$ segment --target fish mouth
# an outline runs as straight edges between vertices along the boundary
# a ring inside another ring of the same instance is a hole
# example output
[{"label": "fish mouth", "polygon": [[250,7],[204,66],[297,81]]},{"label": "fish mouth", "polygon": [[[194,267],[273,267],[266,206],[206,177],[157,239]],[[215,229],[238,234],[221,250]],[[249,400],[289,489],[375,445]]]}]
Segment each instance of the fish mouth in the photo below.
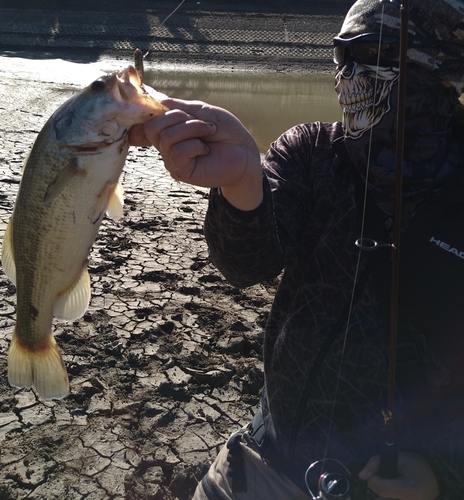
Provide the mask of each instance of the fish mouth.
[{"label": "fish mouth", "polygon": [[120,113],[116,120],[120,126],[131,126],[137,123],[143,123],[155,116],[160,115],[169,110],[158,101],[167,97],[163,94],[159,93],[144,85],[135,67],[131,65],[125,68],[117,73],[113,74],[116,83],[113,86],[113,94],[115,99],[124,111]]},{"label": "fish mouth", "polygon": [[134,98],[134,97],[142,88],[142,83],[136,70],[133,66],[129,66],[116,74],[117,88],[118,86],[119,93],[122,99],[127,102]]}]

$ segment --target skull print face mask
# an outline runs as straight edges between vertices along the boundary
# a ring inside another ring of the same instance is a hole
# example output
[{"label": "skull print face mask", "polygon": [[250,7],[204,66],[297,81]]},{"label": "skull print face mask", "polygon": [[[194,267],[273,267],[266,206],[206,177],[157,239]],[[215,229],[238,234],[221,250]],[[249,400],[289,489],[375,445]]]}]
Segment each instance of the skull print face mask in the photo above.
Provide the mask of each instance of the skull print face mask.
[{"label": "skull print face mask", "polygon": [[[344,65],[336,72],[335,86],[343,112],[343,124],[345,131],[345,146],[352,163],[365,179],[369,164],[368,187],[371,195],[386,212],[391,212],[393,206],[396,166],[398,67],[385,68],[358,64],[349,57]],[[405,141],[403,169],[403,196],[407,198],[425,193],[429,196],[439,191],[443,184],[453,176],[462,163],[460,146],[453,139],[452,123],[453,111],[457,103],[457,97],[454,89],[443,85],[442,81],[424,69],[414,65],[408,65],[407,75]]]},{"label": "skull print face mask", "polygon": [[352,138],[359,138],[368,130],[379,123],[383,116],[391,110],[390,102],[391,90],[399,76],[399,68],[383,68],[358,64],[351,59],[343,68],[336,73],[335,82],[335,89],[338,94],[338,99],[343,111],[345,129],[348,136]]},{"label": "skull print face mask", "polygon": [[[409,17],[408,34],[417,42],[421,40],[429,43],[412,43],[408,45],[408,60],[453,85],[459,96],[464,90],[464,2],[460,0],[409,0]],[[396,1],[364,0],[357,0],[348,12],[337,38],[348,40],[353,39],[361,35],[382,33],[382,37],[399,37],[400,31],[400,2]],[[388,49],[386,53],[380,52],[383,57],[388,54]]]},{"label": "skull print face mask", "polygon": [[[458,97],[464,89],[464,4],[461,0],[409,0],[409,36],[406,92],[405,145],[403,168],[403,197],[438,196],[442,186],[462,168],[462,149],[453,132],[453,114],[459,103]],[[399,1],[357,0],[351,8],[335,41],[335,56],[338,66],[335,81],[340,104],[343,110],[344,140],[347,152],[356,168],[367,181],[370,194],[385,211],[391,212],[394,196],[397,132],[396,128],[398,81],[398,62],[390,62],[398,57],[395,41],[399,41],[400,23]],[[372,54],[377,55],[379,62],[374,65]],[[381,42],[376,46],[374,41],[381,38]]]}]

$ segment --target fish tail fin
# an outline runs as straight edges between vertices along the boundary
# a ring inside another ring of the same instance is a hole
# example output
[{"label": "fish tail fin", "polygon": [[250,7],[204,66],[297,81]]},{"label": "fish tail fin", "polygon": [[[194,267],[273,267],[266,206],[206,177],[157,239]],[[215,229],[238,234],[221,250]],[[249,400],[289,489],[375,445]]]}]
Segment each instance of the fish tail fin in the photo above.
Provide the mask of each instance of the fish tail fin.
[{"label": "fish tail fin", "polygon": [[18,337],[16,330],[14,330],[8,355],[8,380],[11,385],[19,388],[26,387],[34,387],[41,398],[48,399],[59,399],[65,397],[69,391],[69,385],[67,373],[58,347],[51,332],[48,339],[47,345],[39,350],[32,350],[23,344]]}]

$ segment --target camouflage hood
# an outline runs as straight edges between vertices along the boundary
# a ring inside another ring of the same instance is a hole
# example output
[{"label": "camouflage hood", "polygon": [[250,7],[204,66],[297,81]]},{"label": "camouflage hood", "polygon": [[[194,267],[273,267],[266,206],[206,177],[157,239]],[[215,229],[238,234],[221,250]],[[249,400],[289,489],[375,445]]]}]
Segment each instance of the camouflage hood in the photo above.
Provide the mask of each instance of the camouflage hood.
[{"label": "camouflage hood", "polygon": [[[464,92],[464,0],[409,0],[409,26],[408,30],[410,34],[420,36],[436,42],[429,45],[408,49],[408,59],[452,84],[460,94]],[[377,33],[400,34],[400,1],[358,0],[349,11],[342,26],[339,36],[346,39],[365,33]]]}]

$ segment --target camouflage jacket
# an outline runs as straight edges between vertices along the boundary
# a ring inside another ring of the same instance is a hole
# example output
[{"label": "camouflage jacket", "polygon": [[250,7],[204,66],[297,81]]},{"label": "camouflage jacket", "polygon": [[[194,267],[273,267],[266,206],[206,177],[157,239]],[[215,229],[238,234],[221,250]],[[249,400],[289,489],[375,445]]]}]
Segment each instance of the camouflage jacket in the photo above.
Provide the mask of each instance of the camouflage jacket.
[{"label": "camouflage jacket", "polygon": [[[386,407],[388,388],[388,334],[383,323],[368,255],[359,252],[354,242],[360,236],[362,208],[359,201],[360,177],[343,155],[343,131],[340,123],[310,123],[294,127],[273,143],[263,162],[264,202],[252,212],[242,212],[229,205],[218,190],[212,190],[205,225],[205,233],[213,262],[233,285],[243,288],[275,277],[283,272],[266,327],[264,346],[265,383],[262,406],[266,431],[289,464],[304,471],[309,464],[324,457],[332,457],[354,468],[381,451],[385,440],[385,426],[382,412]],[[461,392],[451,383],[452,390],[447,390],[449,371],[418,333],[415,346],[421,351],[420,378],[397,388],[395,419],[398,450],[424,452],[437,470],[446,499],[461,498],[464,485],[464,417],[456,400]],[[429,397],[437,386],[437,398]]]}]

